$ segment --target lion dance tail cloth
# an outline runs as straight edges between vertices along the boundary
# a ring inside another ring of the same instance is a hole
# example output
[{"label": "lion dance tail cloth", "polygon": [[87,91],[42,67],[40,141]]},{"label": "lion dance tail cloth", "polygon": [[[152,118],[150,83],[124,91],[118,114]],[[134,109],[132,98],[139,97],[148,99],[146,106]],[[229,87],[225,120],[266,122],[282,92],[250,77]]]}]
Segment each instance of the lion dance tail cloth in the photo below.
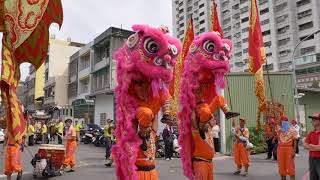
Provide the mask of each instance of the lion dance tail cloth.
[{"label": "lion dance tail cloth", "polygon": [[63,16],[61,2],[60,0],[0,0],[0,29],[3,33],[2,48],[2,64],[1,81],[0,85],[1,89],[1,96],[3,100],[5,108],[5,119],[7,126],[8,133],[9,138],[15,139],[16,141],[21,140],[25,130],[25,126],[23,114],[16,92],[17,85],[20,79],[20,64],[24,62],[29,62],[37,68],[43,63],[43,61],[47,54],[49,35],[49,27],[52,22],[57,22],[61,27]]},{"label": "lion dance tail cloth", "polygon": [[178,115],[179,121],[179,143],[182,147],[181,154],[181,158],[183,165],[184,175],[190,179],[213,179],[213,168],[212,159],[214,155],[214,149],[212,143],[213,139],[209,135],[211,123],[210,122],[214,114],[218,109],[222,109],[228,119],[229,118],[237,116],[240,114],[231,112],[224,100],[224,98],[217,93],[217,88],[224,88],[224,76],[230,69],[228,61],[230,59],[232,43],[231,41],[220,37],[219,33],[215,32],[208,32],[200,35],[196,37],[191,46],[186,60],[184,62],[184,67],[181,82],[181,88],[180,98],[181,110]]},{"label": "lion dance tail cloth", "polygon": [[181,50],[181,44],[179,40],[168,35],[166,27],[158,28],[153,28],[146,25],[134,25],[132,29],[136,32],[129,37],[126,43],[115,54],[115,58],[118,62],[117,67],[117,78],[118,84],[116,88],[116,109],[117,123],[115,132],[117,141],[111,152],[115,160],[116,174],[119,180],[132,180],[153,178],[157,178],[155,167],[155,136],[157,120],[157,114],[162,107],[163,120],[168,123],[170,118],[169,114],[171,98],[167,86],[172,78],[172,68],[175,64],[177,56]]}]

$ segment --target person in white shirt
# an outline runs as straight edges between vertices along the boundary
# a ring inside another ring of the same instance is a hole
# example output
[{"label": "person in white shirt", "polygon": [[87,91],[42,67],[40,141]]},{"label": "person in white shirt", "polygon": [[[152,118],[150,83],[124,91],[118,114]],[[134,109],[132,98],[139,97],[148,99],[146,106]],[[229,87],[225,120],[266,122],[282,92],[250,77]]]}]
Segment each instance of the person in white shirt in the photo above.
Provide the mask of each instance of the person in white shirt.
[{"label": "person in white shirt", "polygon": [[299,147],[300,133],[300,126],[298,125],[296,120],[292,120],[291,122],[292,126],[295,130],[297,135],[296,144],[297,144],[295,152],[297,157],[299,154]]},{"label": "person in white shirt", "polygon": [[220,146],[219,137],[220,129],[219,124],[218,126],[216,120],[213,120],[212,129],[212,134],[214,142],[214,146],[215,152],[220,152]]}]

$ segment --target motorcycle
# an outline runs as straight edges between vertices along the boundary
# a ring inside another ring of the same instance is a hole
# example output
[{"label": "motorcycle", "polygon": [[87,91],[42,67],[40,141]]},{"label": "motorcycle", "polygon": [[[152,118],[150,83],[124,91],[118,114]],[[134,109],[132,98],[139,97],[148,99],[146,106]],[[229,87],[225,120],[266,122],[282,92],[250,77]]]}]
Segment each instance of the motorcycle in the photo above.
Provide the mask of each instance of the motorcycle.
[{"label": "motorcycle", "polygon": [[92,143],[97,147],[102,146],[104,146],[105,142],[104,136],[102,131],[100,130],[95,130],[93,133]]},{"label": "motorcycle", "polygon": [[84,144],[89,144],[93,142],[93,136],[94,138],[93,132],[91,127],[89,130],[89,131],[86,132],[82,138]]}]

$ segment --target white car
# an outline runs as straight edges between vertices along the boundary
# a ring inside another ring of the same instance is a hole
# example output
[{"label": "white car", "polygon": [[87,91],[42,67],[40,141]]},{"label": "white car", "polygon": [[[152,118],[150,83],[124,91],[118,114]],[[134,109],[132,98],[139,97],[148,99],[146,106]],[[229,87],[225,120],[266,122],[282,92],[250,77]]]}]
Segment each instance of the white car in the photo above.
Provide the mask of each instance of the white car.
[{"label": "white car", "polygon": [[0,129],[0,143],[3,143],[5,138],[4,137],[4,130],[2,129]]}]

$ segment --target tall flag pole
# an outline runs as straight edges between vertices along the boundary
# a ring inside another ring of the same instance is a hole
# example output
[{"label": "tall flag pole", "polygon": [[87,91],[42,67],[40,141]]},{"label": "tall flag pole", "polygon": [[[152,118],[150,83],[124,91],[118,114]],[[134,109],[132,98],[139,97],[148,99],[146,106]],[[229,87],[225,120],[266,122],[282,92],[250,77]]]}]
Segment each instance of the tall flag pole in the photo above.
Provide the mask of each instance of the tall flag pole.
[{"label": "tall flag pole", "polygon": [[215,0],[212,0],[212,7],[211,22],[211,31],[214,31],[219,32],[222,38],[224,37],[222,28],[221,27],[219,20],[217,8],[217,4],[216,4]]},{"label": "tall flag pole", "polygon": [[259,11],[257,5],[256,0],[251,0],[250,22],[249,29],[249,35],[248,39],[249,45],[248,49],[249,57],[249,70],[255,77],[255,95],[257,96],[259,105],[258,106],[258,110],[257,121],[258,129],[261,129],[260,119],[261,115],[262,112],[266,112],[267,107],[266,100],[265,90],[263,76],[263,69],[262,65],[266,62],[266,55],[265,50],[263,44],[263,39],[259,17]]},{"label": "tall flag pole", "polygon": [[171,117],[176,118],[177,118],[178,108],[179,101],[178,101],[180,90],[180,85],[181,77],[183,70],[183,65],[192,42],[194,38],[193,21],[191,16],[188,20],[188,24],[184,38],[183,43],[182,51],[179,56],[177,60],[176,64],[174,68],[174,75],[173,79],[171,83],[170,92],[173,96],[173,101],[171,107]]}]

